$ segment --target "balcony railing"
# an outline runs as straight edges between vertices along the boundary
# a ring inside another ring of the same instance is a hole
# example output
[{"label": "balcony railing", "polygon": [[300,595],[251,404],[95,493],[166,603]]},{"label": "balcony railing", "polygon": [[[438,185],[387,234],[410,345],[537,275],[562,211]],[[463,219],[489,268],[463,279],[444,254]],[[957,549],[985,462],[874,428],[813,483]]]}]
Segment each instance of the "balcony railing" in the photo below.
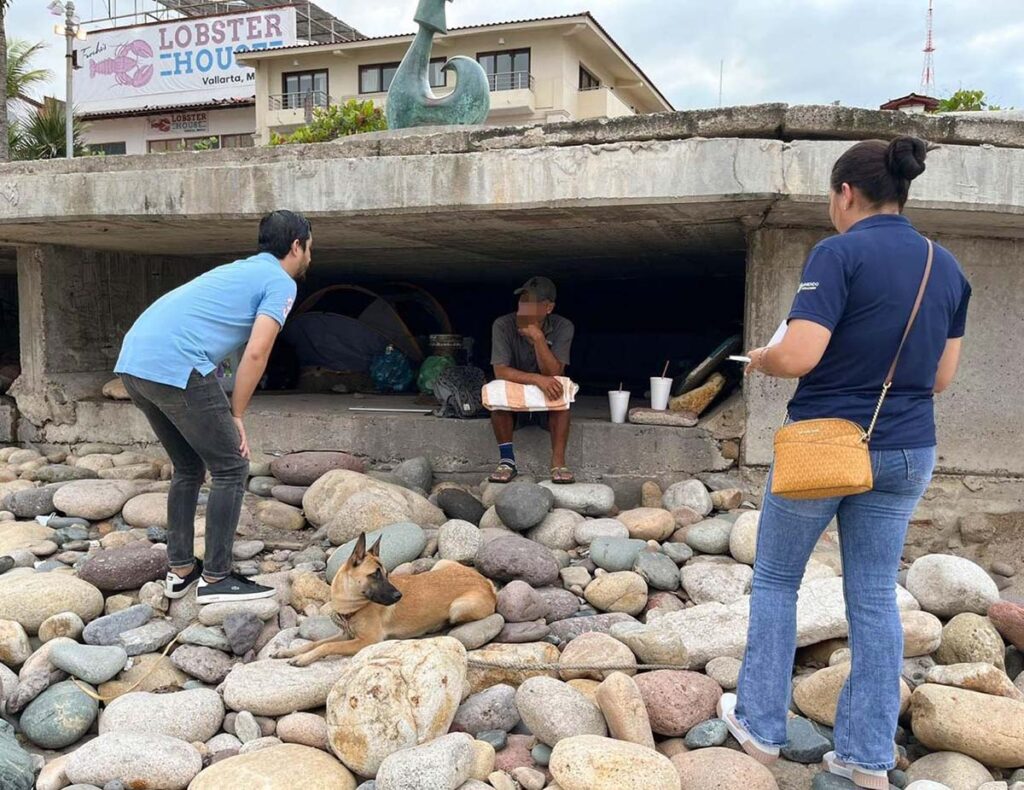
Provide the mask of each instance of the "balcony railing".
[{"label": "balcony railing", "polygon": [[306,109],[311,111],[313,107],[328,107],[331,103],[331,97],[324,91],[308,91],[301,92],[270,95],[268,107],[271,110],[299,110]]},{"label": "balcony railing", "polygon": [[535,90],[535,79],[529,72],[523,71],[521,72],[514,72],[491,74],[488,75],[489,88],[492,92],[501,91],[524,90]]}]

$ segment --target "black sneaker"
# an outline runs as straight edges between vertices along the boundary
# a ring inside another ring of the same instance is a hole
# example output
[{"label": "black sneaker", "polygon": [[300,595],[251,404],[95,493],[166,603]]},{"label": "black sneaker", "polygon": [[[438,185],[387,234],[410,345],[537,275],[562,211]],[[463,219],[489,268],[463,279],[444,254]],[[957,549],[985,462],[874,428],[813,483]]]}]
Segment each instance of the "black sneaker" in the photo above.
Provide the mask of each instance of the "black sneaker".
[{"label": "black sneaker", "polygon": [[243,577],[232,574],[225,578],[211,583],[200,577],[196,598],[199,604],[204,604],[237,601],[248,601],[274,597],[276,589],[257,584]]},{"label": "black sneaker", "polygon": [[201,560],[196,559],[192,570],[187,576],[183,578],[169,570],[165,580],[165,596],[170,599],[179,599],[184,597],[187,593],[190,587],[198,581],[201,577],[203,569],[203,564]]}]

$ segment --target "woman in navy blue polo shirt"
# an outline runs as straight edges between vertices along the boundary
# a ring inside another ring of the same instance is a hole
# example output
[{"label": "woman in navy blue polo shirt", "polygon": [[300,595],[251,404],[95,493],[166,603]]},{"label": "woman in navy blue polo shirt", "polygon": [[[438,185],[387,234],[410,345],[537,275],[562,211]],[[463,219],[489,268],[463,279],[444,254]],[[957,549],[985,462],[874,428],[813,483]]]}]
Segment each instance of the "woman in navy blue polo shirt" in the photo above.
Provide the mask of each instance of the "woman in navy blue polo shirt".
[{"label": "woman in navy blue polo shirt", "polygon": [[[803,501],[781,499],[766,492],[758,533],[747,648],[736,695],[723,696],[720,713],[748,753],[766,764],[775,760],[784,744],[796,639],[796,596],[808,558],[821,534],[834,517],[838,518],[853,667],[837,704],[834,751],[825,756],[828,769],[865,788],[889,789],[887,771],[894,767],[894,738],[900,707],[903,635],[895,593],[899,563],[909,520],[930,481],[936,458],[933,395],[949,387],[957,370],[971,289],[957,261],[948,251],[935,244],[933,266],[921,306],[870,443],[875,485],[873,491],[855,496]],[[855,144],[836,163],[831,176],[830,217],[839,234],[821,241],[809,255],[781,345],[751,350],[749,371],[780,378],[801,379],[789,408],[788,419],[844,418],[867,427],[920,288],[928,255],[928,242],[902,215],[912,180],[924,172],[927,147],[921,140],[903,136],[889,143],[876,140]]]}]

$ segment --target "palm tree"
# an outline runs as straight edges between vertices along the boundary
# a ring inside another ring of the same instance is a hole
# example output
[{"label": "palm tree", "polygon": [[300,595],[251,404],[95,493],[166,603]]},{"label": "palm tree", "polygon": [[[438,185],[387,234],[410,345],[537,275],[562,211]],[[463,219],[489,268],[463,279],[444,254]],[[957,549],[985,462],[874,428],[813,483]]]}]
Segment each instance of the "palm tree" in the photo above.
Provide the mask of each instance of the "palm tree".
[{"label": "palm tree", "polygon": [[50,80],[53,75],[48,69],[34,68],[33,60],[45,50],[47,45],[42,42],[33,43],[19,39],[11,39],[7,46],[6,57],[6,98],[12,105],[17,102],[39,108],[39,103],[30,94],[32,89]]},{"label": "palm tree", "polygon": [[[10,154],[8,142],[7,91],[6,81],[4,81],[0,96],[0,162],[5,162],[9,160]],[[6,10],[10,0],[0,0],[0,73],[6,74],[7,68],[7,47],[5,27]]]},{"label": "palm tree", "polygon": [[[43,107],[36,110],[23,120],[10,121],[8,128],[8,142],[11,147],[10,152],[14,159],[27,160],[63,158],[66,154],[65,106],[59,102],[50,100]],[[74,152],[76,156],[84,155],[86,151],[82,139],[82,127],[77,118],[74,122]]]}]

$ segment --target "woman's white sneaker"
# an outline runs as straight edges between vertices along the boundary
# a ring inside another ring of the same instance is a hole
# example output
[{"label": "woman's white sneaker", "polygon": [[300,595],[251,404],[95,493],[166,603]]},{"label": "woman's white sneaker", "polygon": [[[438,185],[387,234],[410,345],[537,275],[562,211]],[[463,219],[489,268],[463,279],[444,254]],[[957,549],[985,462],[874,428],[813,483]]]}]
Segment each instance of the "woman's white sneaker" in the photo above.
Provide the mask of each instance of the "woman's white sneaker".
[{"label": "woman's white sneaker", "polygon": [[726,724],[730,732],[739,743],[746,753],[762,764],[768,766],[773,764],[779,759],[780,749],[776,746],[764,745],[756,741],[752,735],[736,720],[735,711],[738,697],[734,694],[728,693],[722,695],[717,705],[718,715]]},{"label": "woman's white sneaker", "polygon": [[845,763],[837,758],[835,751],[825,753],[823,760],[826,767],[830,773],[848,779],[853,782],[856,787],[872,790],[890,790],[890,785],[887,771],[867,769]]}]

